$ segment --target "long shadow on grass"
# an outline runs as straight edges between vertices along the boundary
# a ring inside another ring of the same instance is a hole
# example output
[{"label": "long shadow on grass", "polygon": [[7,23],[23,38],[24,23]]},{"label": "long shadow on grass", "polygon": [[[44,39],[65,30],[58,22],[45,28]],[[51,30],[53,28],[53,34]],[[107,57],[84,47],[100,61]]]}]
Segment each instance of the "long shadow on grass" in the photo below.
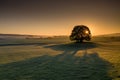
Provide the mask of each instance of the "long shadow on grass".
[{"label": "long shadow on grass", "polygon": [[[97,47],[97,45],[93,43],[84,43],[80,44],[72,43],[70,44],[62,44],[58,45],[44,46],[46,48],[50,48],[54,50],[62,51],[64,52],[56,56],[50,56],[46,55],[39,57],[34,58],[23,61],[16,62],[2,65],[0,65],[0,80],[111,80],[111,77],[108,76],[109,67],[112,65],[107,61],[99,57],[98,53],[94,52],[92,53],[88,53],[87,50],[88,49]],[[78,50],[85,50],[81,53],[78,53],[83,55],[79,57],[75,56],[75,55]]]},{"label": "long shadow on grass", "polygon": [[70,54],[70,53],[74,55],[75,53],[76,55],[76,52],[80,50],[84,50],[88,49],[95,48],[99,45],[98,44],[91,42],[78,43],[74,43],[73,41],[73,43],[59,44],[47,45],[43,47],[48,48],[50,48],[57,51],[63,51],[66,55],[67,53]]}]

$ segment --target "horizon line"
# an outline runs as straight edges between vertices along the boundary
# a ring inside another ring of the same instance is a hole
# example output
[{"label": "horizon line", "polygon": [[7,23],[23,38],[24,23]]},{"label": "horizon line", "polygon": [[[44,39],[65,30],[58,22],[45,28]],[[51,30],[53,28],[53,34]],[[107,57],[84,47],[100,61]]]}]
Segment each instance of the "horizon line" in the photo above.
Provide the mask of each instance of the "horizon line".
[{"label": "horizon line", "polygon": [[[61,34],[63,35],[58,34],[60,35],[48,35],[44,34],[46,35],[42,34],[28,34],[16,33],[0,33],[1,36],[1,34],[6,35],[14,35],[27,36],[68,36],[70,35]],[[120,33],[104,33],[106,34],[102,34],[92,35],[94,36],[105,35],[116,34],[120,34]]]}]

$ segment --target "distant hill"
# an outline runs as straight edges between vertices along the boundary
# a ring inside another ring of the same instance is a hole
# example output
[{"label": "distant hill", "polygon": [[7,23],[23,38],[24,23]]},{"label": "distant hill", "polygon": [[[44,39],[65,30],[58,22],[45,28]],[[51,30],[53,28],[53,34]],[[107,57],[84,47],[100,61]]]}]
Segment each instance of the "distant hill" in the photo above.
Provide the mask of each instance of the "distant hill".
[{"label": "distant hill", "polygon": [[97,37],[119,37],[120,35],[120,33],[114,33],[110,34],[106,34],[102,35],[97,35]]},{"label": "distant hill", "polygon": [[64,37],[62,38],[66,37],[68,37],[63,35],[53,36],[41,35],[28,35],[16,34],[0,34],[0,39],[12,39],[17,38],[21,39],[25,38],[25,39],[38,38],[59,38]]},{"label": "distant hill", "polygon": [[[60,35],[56,36],[52,36],[38,35],[29,35],[15,34],[2,34],[1,32],[0,37],[0,39],[7,39],[20,38],[18,39],[22,38],[20,39],[25,38],[25,39],[34,38],[56,38],[65,37],[69,37],[67,36]],[[110,34],[98,35],[94,37],[120,37],[120,33],[112,33],[114,34]]]},{"label": "distant hill", "polygon": [[44,36],[34,35],[27,35],[15,34],[0,34],[0,39],[4,39],[9,38],[9,39],[14,38],[40,38]]},{"label": "distant hill", "polygon": [[101,35],[93,36],[92,40],[94,41],[98,41],[103,42],[101,41],[106,42],[112,42],[110,41],[115,42],[119,42],[120,40],[120,33],[115,33],[111,34],[107,34]]}]

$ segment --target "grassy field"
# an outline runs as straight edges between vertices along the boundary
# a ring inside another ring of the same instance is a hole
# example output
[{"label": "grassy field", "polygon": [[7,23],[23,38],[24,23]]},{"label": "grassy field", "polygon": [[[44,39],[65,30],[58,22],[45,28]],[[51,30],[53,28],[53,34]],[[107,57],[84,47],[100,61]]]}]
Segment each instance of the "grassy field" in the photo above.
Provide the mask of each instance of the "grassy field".
[{"label": "grassy field", "polygon": [[120,38],[119,36],[105,37],[98,36],[93,38],[91,42],[77,43],[69,41],[69,38],[67,37],[47,38],[43,39],[1,39],[0,42],[0,80],[120,80]]}]

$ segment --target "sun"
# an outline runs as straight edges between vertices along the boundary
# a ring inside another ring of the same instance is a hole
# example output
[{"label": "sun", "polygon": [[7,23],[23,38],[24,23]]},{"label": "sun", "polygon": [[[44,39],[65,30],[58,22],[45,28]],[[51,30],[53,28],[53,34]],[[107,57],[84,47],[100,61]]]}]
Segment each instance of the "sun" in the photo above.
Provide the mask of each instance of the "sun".
[{"label": "sun", "polygon": [[86,34],[90,33],[88,32],[90,31],[85,31]]}]

